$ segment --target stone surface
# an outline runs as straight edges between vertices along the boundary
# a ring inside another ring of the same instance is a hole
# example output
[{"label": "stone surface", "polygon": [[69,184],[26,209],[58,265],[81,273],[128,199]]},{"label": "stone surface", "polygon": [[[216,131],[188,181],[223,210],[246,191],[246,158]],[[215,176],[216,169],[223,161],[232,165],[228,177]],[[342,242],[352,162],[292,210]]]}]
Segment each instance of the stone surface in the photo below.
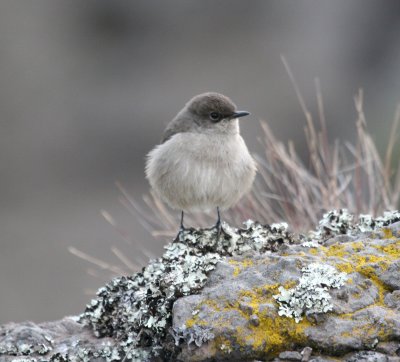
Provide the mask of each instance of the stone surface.
[{"label": "stone surface", "polygon": [[301,353],[302,357],[302,362],[308,362],[310,360],[312,353],[312,348],[307,346],[307,347],[304,348]]},{"label": "stone surface", "polygon": [[[220,262],[212,273],[205,286],[199,294],[181,298],[174,304],[173,315],[173,323],[175,327],[185,325],[189,328],[194,325],[203,325],[211,328],[216,338],[193,351],[184,345],[180,356],[183,360],[192,361],[202,360],[202,356],[212,356],[220,360],[261,359],[272,359],[277,357],[281,351],[289,351],[294,349],[300,352],[302,348],[309,346],[328,356],[345,356],[352,351],[373,349],[385,342],[393,343],[392,348],[384,353],[394,354],[400,344],[400,326],[398,274],[397,267],[400,255],[400,241],[394,231],[387,227],[381,235],[370,233],[349,239],[329,240],[328,246],[323,245],[313,248],[296,245],[269,255],[231,258]],[[347,274],[348,280],[340,289],[329,289],[333,311],[320,314],[309,313],[305,310],[303,319],[297,324],[294,319],[278,315],[279,307],[273,297],[279,293],[278,286],[284,286],[287,290],[300,280],[302,267],[317,262],[325,264]],[[256,315],[259,324],[252,323]]]},{"label": "stone surface", "polygon": [[97,338],[90,329],[77,322],[78,317],[66,317],[59,321],[37,324],[30,322],[18,323],[9,323],[0,327],[0,362],[29,362],[50,361],[54,362],[75,361],[85,361],[104,362],[121,360],[121,355],[118,354],[118,348],[115,348],[117,342],[111,338]]},{"label": "stone surface", "polygon": [[151,261],[141,272],[131,276],[117,278],[99,290],[97,298],[92,301],[80,317],[68,317],[60,321],[37,324],[27,322],[18,324],[10,323],[0,327],[0,361],[38,362],[91,361],[97,362],[126,361],[144,362],[173,361],[345,361],[400,361],[400,285],[399,281],[400,243],[399,212],[392,212],[376,219],[364,216],[358,224],[346,210],[337,210],[325,214],[316,230],[307,236],[288,233],[286,224],[262,225],[249,221],[244,229],[233,229],[225,224],[225,231],[218,241],[214,229],[186,230],[179,239],[167,245],[163,258]]},{"label": "stone surface", "polygon": [[281,360],[295,361],[300,361],[302,360],[302,356],[301,353],[294,351],[284,351],[286,352],[282,352],[278,355]]},{"label": "stone surface", "polygon": [[378,352],[372,351],[363,351],[356,353],[346,358],[346,362],[392,362],[399,361],[399,358],[395,357],[390,357],[384,354]]}]

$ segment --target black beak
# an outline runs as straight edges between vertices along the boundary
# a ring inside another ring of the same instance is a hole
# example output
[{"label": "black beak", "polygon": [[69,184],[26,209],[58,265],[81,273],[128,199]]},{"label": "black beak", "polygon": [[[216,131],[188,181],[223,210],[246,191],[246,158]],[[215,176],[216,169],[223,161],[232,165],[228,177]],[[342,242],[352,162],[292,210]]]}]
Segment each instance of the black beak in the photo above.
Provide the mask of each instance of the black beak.
[{"label": "black beak", "polygon": [[250,115],[250,113],[246,111],[236,111],[238,112],[234,112],[232,116],[232,118],[238,118]]}]

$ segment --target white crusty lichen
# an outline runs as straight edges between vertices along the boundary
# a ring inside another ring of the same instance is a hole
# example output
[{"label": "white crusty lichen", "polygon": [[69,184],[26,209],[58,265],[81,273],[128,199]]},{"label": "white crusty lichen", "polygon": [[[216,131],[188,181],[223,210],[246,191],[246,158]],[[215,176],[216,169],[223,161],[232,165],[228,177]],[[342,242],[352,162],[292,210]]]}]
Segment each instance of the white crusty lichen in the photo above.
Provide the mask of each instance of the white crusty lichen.
[{"label": "white crusty lichen", "polygon": [[317,241],[313,240],[309,241],[306,241],[301,244],[301,246],[309,248],[316,248],[320,247],[320,245]]},{"label": "white crusty lichen", "polygon": [[[188,229],[181,233],[179,238],[166,246],[164,256],[152,261],[138,273],[131,276],[116,278],[98,291],[97,298],[92,301],[81,316],[81,321],[92,328],[97,337],[105,336],[116,337],[120,342],[120,353],[145,361],[157,355],[163,343],[168,337],[172,322],[172,305],[180,297],[196,293],[205,285],[209,273],[223,257],[242,255],[252,250],[261,253],[278,250],[281,245],[294,243],[295,239],[287,230],[287,224],[262,225],[256,222],[248,221],[245,229],[235,229],[224,223],[224,231],[218,238],[216,228],[199,230]],[[177,342],[184,341],[198,345],[212,338],[211,330],[196,327],[189,330],[174,331]],[[173,361],[175,350],[164,351],[162,356]],[[137,355],[149,352],[149,358]]]},{"label": "white crusty lichen", "polygon": [[175,346],[179,346],[182,341],[188,344],[194,343],[199,348],[202,344],[214,339],[215,337],[211,330],[211,328],[203,326],[199,326],[195,325],[192,327],[188,328],[184,325],[179,328],[174,328],[171,333],[175,341]]},{"label": "white crusty lichen", "polygon": [[47,336],[43,337],[49,342],[48,344],[42,343],[25,343],[21,341],[10,342],[0,345],[0,354],[21,355],[26,355],[35,354],[44,355],[52,351],[51,342],[52,344],[51,338]]},{"label": "white crusty lichen", "polygon": [[336,210],[332,210],[324,214],[322,218],[319,222],[317,229],[309,233],[312,239],[321,240],[331,236],[345,234],[349,234],[354,228],[353,221],[354,215],[350,213],[347,209],[340,209]]},{"label": "white crusty lichen", "polygon": [[400,212],[396,210],[394,211],[385,211],[383,215],[378,217],[374,218],[370,215],[366,215],[362,214],[359,217],[358,228],[361,232],[370,231],[374,231],[381,228],[385,227],[396,222],[400,221]]},{"label": "white crusty lichen", "polygon": [[339,235],[347,235],[351,236],[356,235],[361,232],[369,232],[379,230],[379,229],[400,221],[400,212],[396,210],[394,211],[385,211],[383,215],[384,216],[374,217],[368,214],[360,214],[357,219],[346,209],[335,209],[324,214],[316,230],[309,232],[309,239],[322,243],[328,238]]},{"label": "white crusty lichen", "polygon": [[[267,243],[269,245],[268,250],[272,251],[276,251],[281,244],[288,244],[293,243],[293,234],[288,233],[288,224],[284,222],[278,223],[274,223],[270,225],[263,225],[259,223],[252,220],[248,220],[244,223],[245,229],[241,231],[241,238],[245,237],[252,241],[252,243],[248,245],[248,248],[254,250],[261,252],[265,249]],[[243,247],[239,248],[241,254],[245,251]]]},{"label": "white crusty lichen", "polygon": [[[223,227],[224,231],[218,239],[216,229],[186,229],[178,239],[166,246],[163,257],[151,261],[142,271],[131,276],[116,278],[98,291],[97,296],[87,307],[85,312],[81,317],[81,321],[92,328],[98,337],[106,336],[115,337],[119,340],[119,352],[122,356],[127,353],[134,358],[145,361],[163,350],[163,356],[173,359],[176,350],[165,350],[164,346],[172,324],[172,305],[180,297],[196,293],[205,285],[209,274],[220,260],[226,257],[242,255],[252,252],[262,253],[278,251],[283,246],[294,243],[309,247],[316,247],[330,237],[342,234],[351,235],[362,230],[376,229],[380,226],[385,226],[400,220],[399,212],[385,213],[381,218],[369,218],[362,216],[357,224],[353,215],[345,209],[328,211],[324,216],[317,229],[308,237],[288,233],[288,225],[284,222],[265,226],[251,220],[246,221],[244,229],[236,229],[224,223]],[[291,290],[280,289],[281,294],[275,297],[280,305],[279,313],[300,320],[303,313],[324,312],[331,309],[329,288],[339,287],[344,280],[344,275],[332,271],[332,267],[311,265],[304,269],[302,278],[298,286]],[[195,334],[200,331],[191,331]]]},{"label": "white crusty lichen", "polygon": [[294,318],[297,323],[301,320],[304,314],[308,314],[325,313],[332,310],[331,297],[328,290],[332,288],[338,288],[344,285],[347,278],[346,273],[339,273],[333,266],[317,263],[312,263],[302,269],[302,275],[297,286],[290,289],[286,289],[281,286],[279,289],[280,294],[274,295],[279,305],[278,315]]},{"label": "white crusty lichen", "polygon": [[[227,257],[244,255],[250,252],[261,254],[287,249],[289,244],[295,244],[313,248],[318,247],[331,237],[338,235],[355,235],[361,232],[373,232],[400,221],[399,211],[385,212],[383,216],[374,218],[370,215],[359,215],[358,220],[346,210],[330,210],[323,217],[316,230],[308,236],[290,234],[286,223],[265,225],[249,220],[243,229],[236,229],[224,223],[223,231],[218,239],[216,229],[186,229],[178,239],[166,246],[164,255],[160,258],[153,260],[139,272],[133,275],[115,278],[99,290],[95,299],[89,304],[79,320],[91,328],[98,337],[110,337],[113,342],[94,348],[84,340],[77,340],[60,352],[52,350],[54,344],[50,337],[45,335],[39,342],[21,341],[15,342],[11,334],[5,336],[0,344],[0,355],[23,356],[30,362],[45,361],[44,356],[51,353],[50,362],[68,362],[72,361],[89,362],[101,357],[108,362],[123,360],[138,362],[146,362],[154,360],[176,360],[183,342],[195,347],[214,338],[213,330],[204,325],[172,330],[172,306],[177,299],[183,296],[198,293],[206,283],[210,272],[215,268],[217,263]],[[302,269],[302,275],[297,286],[291,289],[279,288],[279,294],[274,296],[279,306],[278,311],[280,315],[293,318],[298,322],[306,315],[326,312],[332,310],[331,298],[329,292],[330,288],[338,288],[346,282],[346,274],[337,272],[332,266],[313,263]],[[228,354],[231,350],[230,346],[222,344],[219,348]],[[192,315],[200,313],[197,308]],[[38,358],[29,358],[32,354]],[[286,258],[283,253],[279,258]]]}]

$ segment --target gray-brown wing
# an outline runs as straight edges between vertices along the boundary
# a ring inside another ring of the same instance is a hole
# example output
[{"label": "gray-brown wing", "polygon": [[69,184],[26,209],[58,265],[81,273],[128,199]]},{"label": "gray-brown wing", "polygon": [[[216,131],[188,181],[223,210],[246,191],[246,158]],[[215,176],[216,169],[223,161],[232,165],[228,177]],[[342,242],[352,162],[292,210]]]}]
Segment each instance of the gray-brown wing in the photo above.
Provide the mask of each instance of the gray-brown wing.
[{"label": "gray-brown wing", "polygon": [[161,142],[162,143],[166,142],[168,140],[174,135],[178,133],[188,132],[192,126],[192,122],[188,119],[185,117],[180,116],[175,118],[169,123],[164,131],[164,133]]}]

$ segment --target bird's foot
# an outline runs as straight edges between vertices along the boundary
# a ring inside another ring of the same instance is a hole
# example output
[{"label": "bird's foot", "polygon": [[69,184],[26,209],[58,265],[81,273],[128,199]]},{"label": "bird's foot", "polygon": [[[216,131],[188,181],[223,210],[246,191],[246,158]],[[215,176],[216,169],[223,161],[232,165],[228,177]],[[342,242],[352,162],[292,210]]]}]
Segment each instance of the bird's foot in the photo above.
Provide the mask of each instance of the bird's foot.
[{"label": "bird's foot", "polygon": [[217,240],[219,240],[221,235],[222,234],[229,237],[229,235],[223,228],[220,213],[220,209],[221,208],[217,207],[217,214],[218,216],[217,221],[214,227],[217,231]]},{"label": "bird's foot", "polygon": [[184,233],[187,229],[185,227],[181,226],[176,237],[175,238],[173,242],[178,242],[182,241],[182,237],[184,236]]},{"label": "bird's foot", "polygon": [[217,240],[219,240],[222,234],[224,236],[229,236],[229,235],[224,229],[221,221],[219,220],[218,220],[214,227],[216,229],[217,233]]}]

